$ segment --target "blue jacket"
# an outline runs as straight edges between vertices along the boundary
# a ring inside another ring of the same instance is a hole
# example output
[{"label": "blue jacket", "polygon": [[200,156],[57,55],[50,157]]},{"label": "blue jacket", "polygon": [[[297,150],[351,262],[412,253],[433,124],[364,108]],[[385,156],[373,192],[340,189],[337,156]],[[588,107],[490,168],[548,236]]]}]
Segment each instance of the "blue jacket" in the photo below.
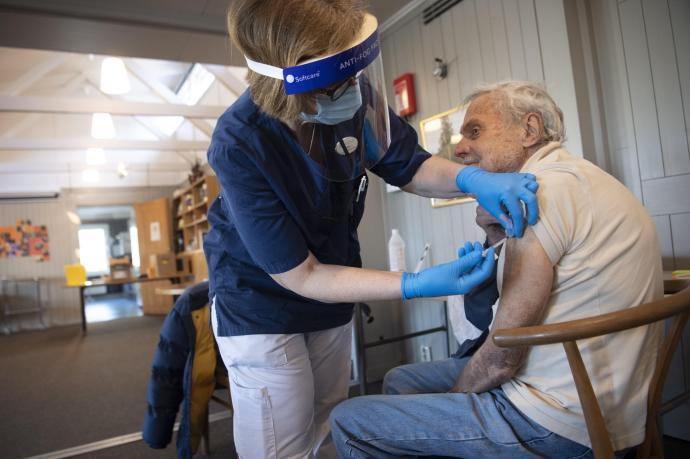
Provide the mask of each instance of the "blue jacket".
[{"label": "blue jacket", "polygon": [[170,443],[177,412],[182,402],[182,414],[177,440],[178,458],[190,458],[197,449],[202,436],[207,406],[215,385],[215,374],[216,358],[213,334],[210,328],[208,300],[208,282],[203,282],[187,289],[178,299],[161,328],[160,339],[152,364],[152,374],[147,393],[148,406],[146,411],[143,432],[143,439],[150,447],[158,449],[164,448]]}]

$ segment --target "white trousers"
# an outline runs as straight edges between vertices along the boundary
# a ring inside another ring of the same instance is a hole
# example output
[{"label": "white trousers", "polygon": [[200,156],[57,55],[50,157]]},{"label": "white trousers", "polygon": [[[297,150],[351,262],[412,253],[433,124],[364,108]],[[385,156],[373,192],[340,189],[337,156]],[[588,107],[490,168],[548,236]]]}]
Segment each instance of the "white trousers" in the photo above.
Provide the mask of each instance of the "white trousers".
[{"label": "white trousers", "polygon": [[223,361],[228,370],[233,408],[233,430],[236,449],[241,459],[283,459],[336,457],[330,436],[329,415],[334,406],[347,398],[350,378],[352,322],[346,325],[322,331],[297,334],[273,334],[218,337],[215,303],[212,307],[212,326]]}]

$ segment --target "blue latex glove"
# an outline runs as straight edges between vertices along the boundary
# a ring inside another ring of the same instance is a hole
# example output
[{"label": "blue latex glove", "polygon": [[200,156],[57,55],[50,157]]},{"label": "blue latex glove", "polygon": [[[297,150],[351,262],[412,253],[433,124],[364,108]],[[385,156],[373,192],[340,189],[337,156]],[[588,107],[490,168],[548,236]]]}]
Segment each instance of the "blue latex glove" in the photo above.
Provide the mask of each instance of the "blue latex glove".
[{"label": "blue latex glove", "polygon": [[[482,206],[500,222],[509,237],[522,237],[525,228],[524,218],[530,226],[538,221],[538,205],[535,193],[538,188],[535,175],[527,173],[493,173],[485,171],[475,166],[469,166],[462,169],[456,177],[456,183],[460,191],[474,195]],[[521,201],[526,205],[526,215],[523,215],[523,209]]]},{"label": "blue latex glove", "polygon": [[492,274],[495,261],[493,248],[488,249],[486,257],[482,256],[483,247],[478,241],[473,244],[467,242],[458,252],[458,259],[451,262],[431,267],[417,273],[403,273],[401,284],[402,300],[421,297],[432,297],[465,294],[488,279]]}]

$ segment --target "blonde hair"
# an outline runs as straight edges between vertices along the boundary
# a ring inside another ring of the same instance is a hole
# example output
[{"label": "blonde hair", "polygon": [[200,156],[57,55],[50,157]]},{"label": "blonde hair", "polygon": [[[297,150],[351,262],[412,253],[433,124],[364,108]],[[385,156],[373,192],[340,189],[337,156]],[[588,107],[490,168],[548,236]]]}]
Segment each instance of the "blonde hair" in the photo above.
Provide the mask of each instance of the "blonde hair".
[{"label": "blonde hair", "polygon": [[[310,58],[331,54],[344,50],[358,34],[366,11],[359,0],[235,0],[230,5],[227,18],[228,28],[231,41],[244,55],[255,61],[282,68],[290,67]],[[282,81],[249,70],[247,78],[253,102],[265,112],[285,122],[297,121],[300,113],[310,107],[312,97],[309,93],[287,96]]]},{"label": "blonde hair", "polygon": [[527,113],[537,113],[542,119],[544,127],[543,140],[564,142],[565,138],[563,115],[562,111],[543,87],[537,83],[526,81],[505,81],[480,87],[465,98],[465,103],[469,103],[483,95],[491,93],[499,96],[499,111],[507,114],[516,122],[520,121]]}]

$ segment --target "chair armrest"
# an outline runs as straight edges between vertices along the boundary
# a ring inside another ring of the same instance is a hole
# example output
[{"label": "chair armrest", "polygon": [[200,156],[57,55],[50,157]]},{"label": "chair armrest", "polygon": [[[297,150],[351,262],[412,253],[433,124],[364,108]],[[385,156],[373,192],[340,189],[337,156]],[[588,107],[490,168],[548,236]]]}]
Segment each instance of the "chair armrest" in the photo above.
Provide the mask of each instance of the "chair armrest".
[{"label": "chair armrest", "polygon": [[494,330],[493,342],[500,347],[527,346],[560,343],[593,337],[633,328],[662,320],[684,311],[690,312],[690,286],[677,293],[659,300],[623,310],[582,319],[536,326]]}]

